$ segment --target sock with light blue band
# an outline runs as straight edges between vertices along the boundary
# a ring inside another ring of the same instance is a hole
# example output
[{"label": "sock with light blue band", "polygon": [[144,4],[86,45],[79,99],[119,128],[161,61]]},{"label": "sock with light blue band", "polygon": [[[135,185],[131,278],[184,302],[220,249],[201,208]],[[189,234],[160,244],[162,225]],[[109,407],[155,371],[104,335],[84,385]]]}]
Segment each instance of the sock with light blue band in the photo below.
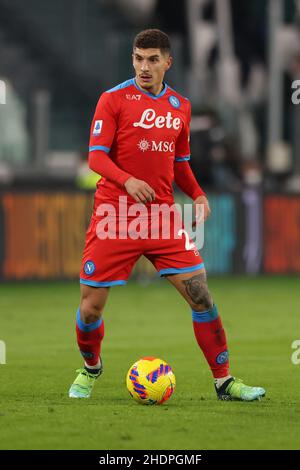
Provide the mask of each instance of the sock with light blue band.
[{"label": "sock with light blue band", "polygon": [[206,311],[200,312],[199,312],[192,310],[192,320],[198,323],[206,323],[211,322],[218,318],[218,311],[216,305],[214,305],[212,309]]},{"label": "sock with light blue band", "polygon": [[87,324],[82,321],[80,317],[80,309],[78,308],[76,316],[76,325],[77,341],[81,355],[85,358],[85,365],[89,367],[94,367],[98,364],[100,356],[101,349],[101,345],[104,335],[104,323],[102,318],[100,318],[95,322]]},{"label": "sock with light blue band", "polygon": [[95,322],[88,324],[85,323],[81,320],[80,315],[80,309],[78,308],[76,316],[76,322],[79,329],[84,332],[89,332],[95,330],[100,327],[103,320],[101,318]]},{"label": "sock with light blue band", "polygon": [[216,305],[213,305],[212,309],[201,312],[192,311],[193,326],[196,339],[209,365],[215,379],[226,378],[229,376],[229,371],[228,350],[225,332]]}]

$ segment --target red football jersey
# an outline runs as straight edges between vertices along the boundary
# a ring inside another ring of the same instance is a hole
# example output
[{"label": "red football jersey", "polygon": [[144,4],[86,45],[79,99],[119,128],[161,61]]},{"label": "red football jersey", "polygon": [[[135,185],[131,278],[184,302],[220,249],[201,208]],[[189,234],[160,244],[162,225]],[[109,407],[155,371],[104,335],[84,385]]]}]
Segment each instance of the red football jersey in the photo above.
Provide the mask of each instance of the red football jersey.
[{"label": "red football jersey", "polygon": [[[154,203],[173,203],[174,160],[179,161],[185,161],[190,159],[189,135],[189,127],[191,116],[190,102],[164,83],[164,87],[160,95],[154,95],[139,88],[135,79],[131,79],[103,93],[98,102],[92,124],[89,151],[105,151],[119,168],[137,178],[145,181],[154,189],[156,196]],[[127,194],[126,190],[112,181],[103,178],[98,182],[95,198],[95,207],[102,203],[118,204],[118,196],[127,196],[129,204],[136,202]]]}]

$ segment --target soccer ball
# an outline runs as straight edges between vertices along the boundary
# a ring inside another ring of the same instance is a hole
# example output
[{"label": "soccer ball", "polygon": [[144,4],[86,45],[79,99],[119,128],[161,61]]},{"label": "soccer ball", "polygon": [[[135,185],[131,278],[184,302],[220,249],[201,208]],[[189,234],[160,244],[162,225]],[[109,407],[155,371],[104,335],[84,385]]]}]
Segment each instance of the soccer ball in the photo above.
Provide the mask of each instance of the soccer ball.
[{"label": "soccer ball", "polygon": [[126,382],[127,388],[130,394],[138,403],[150,405],[158,405],[163,403],[169,399],[175,388],[176,383],[175,376],[170,366],[164,361],[158,358],[152,357],[144,357],[133,364],[130,368],[127,375]]}]

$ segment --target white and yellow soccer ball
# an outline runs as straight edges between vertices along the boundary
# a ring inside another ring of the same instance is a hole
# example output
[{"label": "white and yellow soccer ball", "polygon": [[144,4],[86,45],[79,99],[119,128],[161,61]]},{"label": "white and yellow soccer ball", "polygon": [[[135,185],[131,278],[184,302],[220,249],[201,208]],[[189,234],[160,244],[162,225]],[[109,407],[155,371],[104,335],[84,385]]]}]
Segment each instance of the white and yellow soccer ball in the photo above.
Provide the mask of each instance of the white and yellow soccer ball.
[{"label": "white and yellow soccer ball", "polygon": [[166,362],[161,359],[153,357],[145,357],[140,359],[131,366],[128,372],[126,380],[127,389],[132,397],[140,404],[153,405],[158,405],[164,403],[170,398],[174,391],[176,383],[175,376],[170,366]]}]

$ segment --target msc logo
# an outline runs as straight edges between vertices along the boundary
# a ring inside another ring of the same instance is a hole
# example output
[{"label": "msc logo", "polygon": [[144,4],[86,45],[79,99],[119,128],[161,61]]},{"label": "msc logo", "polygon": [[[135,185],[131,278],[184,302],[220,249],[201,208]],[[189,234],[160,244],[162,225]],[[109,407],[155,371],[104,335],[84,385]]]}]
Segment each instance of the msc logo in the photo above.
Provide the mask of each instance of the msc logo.
[{"label": "msc logo", "polygon": [[92,275],[94,272],[96,268],[94,262],[90,260],[86,262],[84,266],[84,271],[86,275]]},{"label": "msc logo", "polygon": [[137,145],[139,149],[143,152],[147,151],[158,152],[170,152],[170,153],[174,152],[175,148],[175,144],[174,142],[162,141],[158,142],[154,141],[149,141],[145,139],[142,139]]},{"label": "msc logo", "polygon": [[126,94],[126,99],[129,100],[133,100],[140,101],[141,97],[141,95],[140,94],[134,95]]},{"label": "msc logo", "polygon": [[159,128],[167,127],[168,129],[172,128],[176,130],[180,129],[181,124],[181,120],[179,117],[173,118],[171,112],[167,112],[166,116],[156,116],[156,112],[150,108],[144,111],[139,122],[134,122],[133,125],[135,127],[140,127],[146,129],[150,129],[154,127]]}]

